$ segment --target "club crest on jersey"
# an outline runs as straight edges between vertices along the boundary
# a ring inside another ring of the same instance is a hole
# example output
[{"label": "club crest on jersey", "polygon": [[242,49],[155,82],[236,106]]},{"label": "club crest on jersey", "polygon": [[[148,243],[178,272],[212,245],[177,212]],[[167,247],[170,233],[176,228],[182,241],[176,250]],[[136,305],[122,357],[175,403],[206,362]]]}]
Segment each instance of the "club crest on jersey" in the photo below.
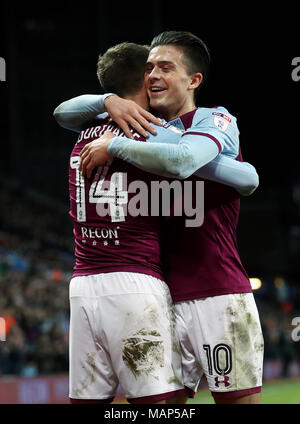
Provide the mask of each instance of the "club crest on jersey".
[{"label": "club crest on jersey", "polygon": [[231,118],[230,118],[226,115],[224,113],[216,112],[211,113],[214,115],[214,119],[213,121],[215,126],[222,131],[226,131],[228,127],[231,122]]}]

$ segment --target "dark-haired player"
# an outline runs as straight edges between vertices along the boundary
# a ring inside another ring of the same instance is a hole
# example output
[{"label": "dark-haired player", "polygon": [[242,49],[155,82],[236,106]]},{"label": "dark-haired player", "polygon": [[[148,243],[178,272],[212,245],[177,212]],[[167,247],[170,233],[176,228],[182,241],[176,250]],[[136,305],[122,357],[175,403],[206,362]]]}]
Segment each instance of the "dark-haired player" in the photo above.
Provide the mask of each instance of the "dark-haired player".
[{"label": "dark-haired player", "polygon": [[[184,384],[195,392],[204,372],[216,403],[259,403],[262,380],[263,342],[259,318],[248,276],[241,263],[237,248],[236,233],[239,211],[239,196],[234,190],[221,184],[205,181],[205,216],[203,226],[196,228],[185,228],[185,217],[175,217],[168,222],[167,235],[167,280],[174,302],[183,355]],[[153,40],[147,64],[146,81],[151,106],[160,116],[184,131],[179,145],[160,143],[141,143],[106,134],[101,141],[97,141],[97,150],[87,146],[82,154],[82,171],[90,170],[89,165],[111,157],[117,157],[148,171],[169,177],[195,179],[192,175],[203,163],[203,156],[209,162],[222,155],[241,160],[238,129],[235,118],[224,107],[207,108],[195,106],[195,93],[207,75],[210,58],[207,48],[199,38],[190,33],[172,31],[161,34]],[[111,96],[107,108],[119,109],[118,97]]]}]

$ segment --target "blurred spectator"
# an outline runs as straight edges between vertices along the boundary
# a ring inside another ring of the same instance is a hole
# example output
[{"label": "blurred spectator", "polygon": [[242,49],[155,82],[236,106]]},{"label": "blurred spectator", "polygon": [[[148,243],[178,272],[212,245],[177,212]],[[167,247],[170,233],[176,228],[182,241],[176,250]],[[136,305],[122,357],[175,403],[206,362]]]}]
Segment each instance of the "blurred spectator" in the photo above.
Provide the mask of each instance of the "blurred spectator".
[{"label": "blurred spectator", "polygon": [[290,365],[295,358],[296,360],[296,353],[295,346],[291,338],[291,320],[285,318],[281,323],[279,331],[279,338],[278,342],[279,350],[279,354],[282,364],[281,377],[284,378],[289,377],[289,369]]},{"label": "blurred spectator", "polygon": [[25,359],[25,341],[24,334],[22,330],[16,322],[10,329],[9,333],[5,342],[2,343],[3,348],[2,353],[2,369],[4,374],[20,374],[24,365]]}]

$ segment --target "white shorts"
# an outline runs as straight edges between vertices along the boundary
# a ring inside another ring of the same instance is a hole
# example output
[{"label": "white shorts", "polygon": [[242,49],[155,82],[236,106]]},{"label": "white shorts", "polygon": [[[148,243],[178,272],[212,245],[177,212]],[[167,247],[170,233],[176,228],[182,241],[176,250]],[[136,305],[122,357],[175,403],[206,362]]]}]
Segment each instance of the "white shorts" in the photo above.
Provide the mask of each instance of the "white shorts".
[{"label": "white shorts", "polygon": [[151,276],[137,273],[118,272],[78,277],[73,278],[70,283],[70,390],[69,395],[71,399],[90,399],[107,400],[113,398],[119,384],[128,400],[134,402],[137,397],[137,402],[145,397],[153,397],[153,401],[169,397],[176,391],[183,389],[182,379],[180,347],[176,336],[174,311],[168,287],[164,282]]},{"label": "white shorts", "polygon": [[264,344],[259,317],[254,298],[252,293],[243,293],[218,296],[195,300],[176,303],[175,307],[176,323],[182,351],[184,385],[196,393],[202,375],[205,374],[210,389],[214,397],[239,397],[261,391],[262,380]]}]

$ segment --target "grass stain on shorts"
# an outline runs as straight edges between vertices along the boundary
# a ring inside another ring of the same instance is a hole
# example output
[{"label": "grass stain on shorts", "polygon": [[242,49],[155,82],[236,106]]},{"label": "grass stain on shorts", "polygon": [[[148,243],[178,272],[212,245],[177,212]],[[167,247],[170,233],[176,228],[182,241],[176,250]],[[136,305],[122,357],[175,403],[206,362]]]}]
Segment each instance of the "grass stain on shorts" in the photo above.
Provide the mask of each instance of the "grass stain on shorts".
[{"label": "grass stain on shorts", "polygon": [[151,373],[156,369],[164,366],[164,348],[161,335],[155,330],[151,330],[143,328],[133,334],[129,337],[123,340],[122,357],[126,365],[132,372],[136,378],[143,374],[147,375]]}]

